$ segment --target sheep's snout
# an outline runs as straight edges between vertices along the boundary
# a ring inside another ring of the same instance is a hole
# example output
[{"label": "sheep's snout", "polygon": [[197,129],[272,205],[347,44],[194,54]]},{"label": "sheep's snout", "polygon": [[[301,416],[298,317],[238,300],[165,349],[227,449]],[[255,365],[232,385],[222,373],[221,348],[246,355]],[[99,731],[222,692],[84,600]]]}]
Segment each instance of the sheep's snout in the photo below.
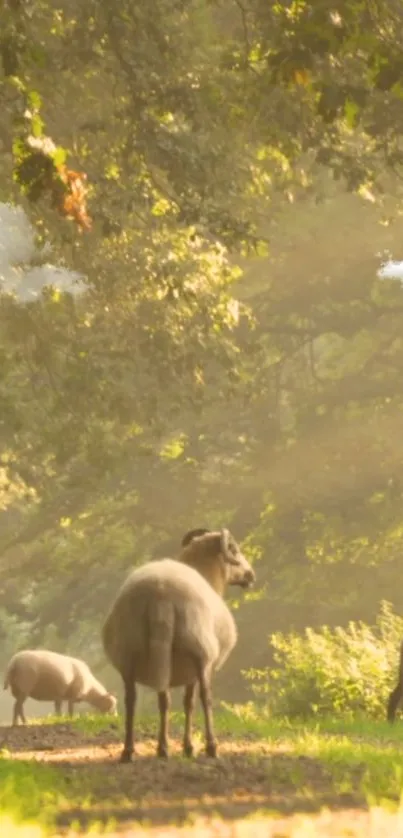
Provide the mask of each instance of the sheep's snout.
[{"label": "sheep's snout", "polygon": [[246,570],[243,576],[243,578],[240,582],[240,586],[245,589],[247,589],[253,586],[254,582],[256,581],[256,577],[254,572],[252,568]]},{"label": "sheep's snout", "polygon": [[233,550],[225,555],[224,561],[226,562],[228,569],[228,573],[227,580],[228,584],[238,586],[244,589],[250,588],[256,580],[255,572],[244,555],[238,550]]},{"label": "sheep's snout", "polygon": [[114,716],[118,715],[117,704],[117,699],[114,695],[110,694],[106,694],[100,699],[99,705],[101,712],[109,713]]}]

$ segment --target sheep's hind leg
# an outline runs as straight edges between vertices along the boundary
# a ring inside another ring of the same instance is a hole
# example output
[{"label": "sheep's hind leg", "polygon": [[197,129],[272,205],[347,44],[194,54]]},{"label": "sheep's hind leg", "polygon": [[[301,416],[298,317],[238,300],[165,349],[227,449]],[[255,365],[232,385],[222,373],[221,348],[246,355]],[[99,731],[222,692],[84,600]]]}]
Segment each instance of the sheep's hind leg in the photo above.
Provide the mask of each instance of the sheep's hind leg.
[{"label": "sheep's hind leg", "polygon": [[13,713],[12,726],[16,726],[18,725],[18,721],[20,716],[21,702],[19,699],[16,699],[14,704]]},{"label": "sheep's hind leg", "polygon": [[206,752],[207,755],[214,758],[217,756],[217,747],[215,739],[212,706],[212,701],[210,677],[206,673],[206,671],[201,669],[199,674],[200,696],[205,718],[205,730]]},{"label": "sheep's hind leg", "polygon": [[192,757],[194,751],[192,741],[192,725],[195,700],[196,682],[187,686],[185,690],[183,703],[185,715],[185,723],[183,745],[183,752],[186,757]]},{"label": "sheep's hind leg", "polygon": [[402,697],[403,693],[403,684],[399,681],[396,687],[391,693],[389,697],[387,708],[387,720],[392,723],[395,719],[396,711]]},{"label": "sheep's hind leg", "polygon": [[133,674],[129,674],[124,679],[124,692],[125,714],[125,735],[124,746],[120,758],[120,763],[127,763],[131,761],[134,750],[133,727],[136,699],[136,686]]},{"label": "sheep's hind leg", "polygon": [[13,715],[12,726],[18,726],[18,720],[20,719],[23,724],[26,724],[26,719],[23,706],[27,696],[19,694],[19,690],[12,693],[15,700],[13,711]]},{"label": "sheep's hind leg", "polygon": [[25,698],[24,698],[20,700],[19,705],[19,712],[20,718],[23,723],[24,724],[28,723],[27,722],[24,710],[24,706]]},{"label": "sheep's hind leg", "polygon": [[158,740],[157,756],[161,758],[168,758],[168,717],[170,705],[170,695],[169,691],[162,691],[158,693],[158,701],[160,717],[160,726]]}]

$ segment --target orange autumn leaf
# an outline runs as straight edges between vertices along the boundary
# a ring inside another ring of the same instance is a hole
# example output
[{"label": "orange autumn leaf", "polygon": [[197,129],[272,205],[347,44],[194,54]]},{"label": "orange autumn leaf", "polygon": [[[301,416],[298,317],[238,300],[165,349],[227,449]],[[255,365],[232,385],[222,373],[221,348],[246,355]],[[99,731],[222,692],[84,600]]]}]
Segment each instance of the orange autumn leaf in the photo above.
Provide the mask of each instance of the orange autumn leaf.
[{"label": "orange autumn leaf", "polygon": [[63,164],[57,167],[60,178],[67,188],[62,197],[59,207],[60,212],[68,218],[76,221],[82,229],[91,229],[91,220],[87,212],[86,205],[87,186],[86,185],[87,175],[82,172],[77,172],[69,169]]}]

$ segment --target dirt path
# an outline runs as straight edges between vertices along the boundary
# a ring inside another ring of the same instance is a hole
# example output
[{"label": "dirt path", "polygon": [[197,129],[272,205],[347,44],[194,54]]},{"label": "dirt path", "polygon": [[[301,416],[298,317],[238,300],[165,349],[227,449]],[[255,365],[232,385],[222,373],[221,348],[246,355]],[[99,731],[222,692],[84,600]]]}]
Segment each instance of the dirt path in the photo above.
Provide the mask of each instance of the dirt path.
[{"label": "dirt path", "polygon": [[[277,837],[296,835],[342,835],[345,828],[350,835],[371,835],[370,816],[361,794],[340,795],[335,792],[331,777],[317,760],[287,752],[284,748],[255,738],[220,737],[220,757],[216,761],[206,758],[202,752],[193,760],[177,758],[181,751],[179,739],[171,738],[171,759],[166,762],[155,759],[155,740],[144,730],[137,746],[137,756],[130,765],[119,765],[117,761],[121,746],[119,730],[112,725],[107,731],[90,735],[67,724],[31,725],[14,729],[0,727],[0,746],[8,750],[11,758],[51,764],[62,775],[71,791],[67,804],[58,814],[58,828],[63,832],[74,819],[83,827],[96,820],[105,824],[112,819],[116,825],[107,835],[141,835],[145,824],[147,834],[166,836],[182,833],[180,826],[187,822],[183,834],[203,838],[208,836]],[[309,832],[301,831],[307,814],[311,815]],[[190,830],[189,816],[198,824]],[[312,825],[317,819],[318,832],[312,831]],[[263,821],[258,815],[263,809],[266,813]],[[377,837],[384,834],[377,824]],[[331,811],[320,814],[322,807],[326,807]]]}]

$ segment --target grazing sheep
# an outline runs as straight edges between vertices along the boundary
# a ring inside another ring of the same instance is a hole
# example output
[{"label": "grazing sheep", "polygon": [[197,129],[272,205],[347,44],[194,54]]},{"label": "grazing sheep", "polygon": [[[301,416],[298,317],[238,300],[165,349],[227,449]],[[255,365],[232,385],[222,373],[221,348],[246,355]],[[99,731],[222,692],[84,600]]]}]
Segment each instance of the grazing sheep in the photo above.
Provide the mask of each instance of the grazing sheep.
[{"label": "grazing sheep", "polygon": [[123,584],[107,617],[102,630],[103,645],[107,656],[123,678],[125,697],[125,741],[120,759],[124,763],[130,761],[133,753],[133,725],[136,697],[136,683],[153,688],[158,694],[160,721],[157,755],[161,757],[168,757],[168,714],[170,703],[169,687],[186,686],[184,699],[185,723],[183,750],[185,755],[192,756],[191,728],[196,686],[198,682],[205,720],[206,754],[215,757],[217,750],[214,733],[211,700],[211,680],[213,671],[221,667],[236,644],[237,632],[234,618],[222,598],[226,585],[231,584],[247,588],[255,581],[255,574],[229,531],[224,528],[221,532],[191,531],[185,535],[179,560],[165,559],[150,562],[134,570]]},{"label": "grazing sheep", "polygon": [[396,714],[397,708],[403,696],[403,640],[400,647],[399,661],[398,682],[394,690],[390,694],[387,706],[387,720],[392,723],[394,722]]},{"label": "grazing sheep", "polygon": [[15,700],[12,725],[18,724],[18,717],[25,724],[26,720],[23,708],[25,700],[30,697],[40,701],[54,701],[56,714],[60,714],[63,700],[68,702],[68,712],[72,717],[74,704],[81,701],[85,701],[102,712],[116,714],[117,701],[114,695],[109,694],[100,682],[95,678],[87,664],[82,660],[45,650],[25,650],[14,655],[9,662],[5,675],[4,689],[10,688]]}]

